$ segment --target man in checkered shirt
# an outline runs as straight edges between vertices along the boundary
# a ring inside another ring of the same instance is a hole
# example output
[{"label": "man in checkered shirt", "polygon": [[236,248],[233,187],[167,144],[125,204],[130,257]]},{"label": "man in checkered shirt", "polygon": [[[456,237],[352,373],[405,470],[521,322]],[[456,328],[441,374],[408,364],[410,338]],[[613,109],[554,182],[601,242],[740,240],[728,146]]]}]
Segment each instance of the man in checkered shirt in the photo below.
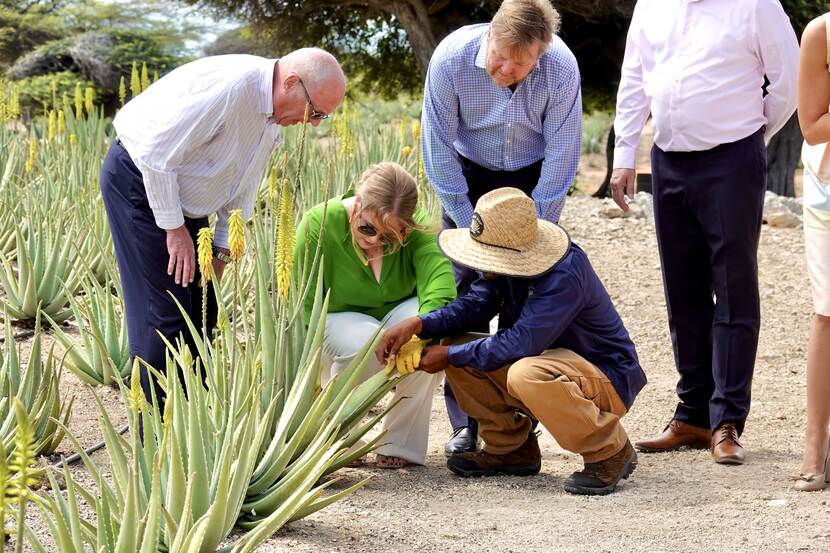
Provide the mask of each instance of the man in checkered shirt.
[{"label": "man in checkered shirt", "polygon": [[[559,15],[548,0],[505,0],[490,23],[465,26],[448,35],[436,48],[428,68],[424,96],[421,142],[426,173],[442,203],[444,228],[469,227],[475,203],[485,193],[504,186],[518,187],[535,200],[538,217],[557,223],[577,168],[581,145],[581,98],[579,69],[574,55],[557,35]],[[453,434],[445,448],[447,456],[477,448],[477,423],[459,408],[446,381],[445,393]],[[464,294],[477,273],[469,268],[453,264],[459,293]]]}]

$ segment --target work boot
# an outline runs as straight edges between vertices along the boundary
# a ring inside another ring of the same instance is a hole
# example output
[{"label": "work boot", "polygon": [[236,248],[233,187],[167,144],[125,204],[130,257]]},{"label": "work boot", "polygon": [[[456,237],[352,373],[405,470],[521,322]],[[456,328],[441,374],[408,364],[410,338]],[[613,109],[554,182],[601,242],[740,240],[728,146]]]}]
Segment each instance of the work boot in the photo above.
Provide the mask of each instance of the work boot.
[{"label": "work boot", "polygon": [[498,455],[482,451],[460,453],[452,455],[447,462],[448,468],[454,473],[463,477],[495,476],[500,474],[516,476],[529,476],[537,474],[541,467],[541,456],[536,433],[530,433],[522,446],[517,449],[506,454]]},{"label": "work boot", "polygon": [[604,495],[612,493],[621,479],[627,479],[636,467],[637,463],[637,455],[629,440],[624,447],[613,456],[605,460],[593,463],[585,463],[583,470],[575,472],[568,477],[564,484],[564,488],[567,492],[584,495]]}]

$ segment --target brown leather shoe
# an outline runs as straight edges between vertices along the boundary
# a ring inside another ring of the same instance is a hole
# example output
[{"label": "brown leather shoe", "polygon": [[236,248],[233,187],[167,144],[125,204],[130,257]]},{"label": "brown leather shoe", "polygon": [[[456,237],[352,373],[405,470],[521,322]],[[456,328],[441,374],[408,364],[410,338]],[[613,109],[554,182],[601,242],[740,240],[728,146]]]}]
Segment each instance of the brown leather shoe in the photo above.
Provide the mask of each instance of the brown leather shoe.
[{"label": "brown leather shoe", "polygon": [[738,441],[738,433],[734,424],[730,423],[722,423],[713,433],[711,441],[711,448],[712,456],[718,464],[739,465],[744,463],[746,459],[746,454],[744,449]]},{"label": "brown leather shoe", "polygon": [[665,428],[661,434],[653,438],[636,442],[634,445],[638,451],[647,453],[671,451],[686,447],[696,449],[708,449],[710,446],[711,434],[710,430],[673,419]]},{"label": "brown leather shoe", "polygon": [[466,452],[453,454],[447,461],[448,468],[454,473],[463,477],[495,476],[500,474],[516,476],[531,476],[537,474],[541,467],[541,455],[536,432],[530,434],[522,446],[511,452],[501,455],[492,454],[485,451]]},{"label": "brown leather shoe", "polygon": [[568,477],[564,483],[564,489],[570,493],[584,495],[604,495],[614,492],[620,479],[627,479],[636,467],[637,463],[637,454],[628,440],[624,447],[609,459],[593,463],[585,463],[583,470],[575,472]]}]

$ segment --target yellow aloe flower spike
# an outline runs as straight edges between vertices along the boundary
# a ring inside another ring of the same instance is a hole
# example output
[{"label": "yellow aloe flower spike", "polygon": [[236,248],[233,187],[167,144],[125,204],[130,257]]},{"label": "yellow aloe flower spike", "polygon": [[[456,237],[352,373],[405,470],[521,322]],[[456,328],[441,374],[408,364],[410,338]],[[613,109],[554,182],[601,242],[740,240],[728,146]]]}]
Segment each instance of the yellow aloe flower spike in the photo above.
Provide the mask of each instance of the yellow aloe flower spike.
[{"label": "yellow aloe flower spike", "polygon": [[31,492],[30,488],[38,482],[33,474],[35,470],[36,445],[33,426],[28,414],[19,399],[15,398],[14,403],[17,426],[14,443],[15,447],[8,466],[10,472],[15,475],[10,482],[10,495],[19,503],[26,500]]},{"label": "yellow aloe flower spike", "polygon": [[159,75],[157,70],[154,70],[153,75],[152,82],[154,83],[159,80]]},{"label": "yellow aloe flower spike", "polygon": [[37,151],[37,143],[35,138],[31,138],[29,144],[29,155],[25,164],[25,173],[32,173],[36,159]]},{"label": "yellow aloe flower spike", "polygon": [[60,136],[64,135],[66,130],[65,125],[65,115],[63,110],[59,110],[57,114],[57,134]]},{"label": "yellow aloe flower spike", "polygon": [[140,385],[140,360],[138,356],[135,356],[133,362],[130,382],[129,401],[129,407],[135,411],[133,412],[137,415],[144,409],[146,402],[143,391]]},{"label": "yellow aloe flower spike", "polygon": [[398,128],[399,136],[399,142],[403,145],[406,141],[406,123],[405,121],[402,117],[399,121],[399,130]]},{"label": "yellow aloe flower spike", "polygon": [[49,110],[47,127],[48,129],[47,134],[49,142],[53,142],[57,133],[57,118],[54,110]]},{"label": "yellow aloe flower spike", "polygon": [[21,114],[19,92],[16,88],[12,90],[7,107],[7,113],[8,119],[13,120],[19,118]]},{"label": "yellow aloe flower spike", "polygon": [[245,223],[242,217],[242,211],[238,209],[230,211],[228,224],[230,256],[235,263],[244,255],[245,240]]},{"label": "yellow aloe flower spike", "polygon": [[290,286],[291,274],[293,267],[293,253],[295,238],[293,203],[289,182],[287,178],[283,180],[278,213],[278,230],[275,261],[277,276],[277,285],[279,296],[284,299],[287,297]]},{"label": "yellow aloe flower spike", "polygon": [[83,115],[83,96],[80,83],[76,83],[74,95],[75,112],[75,116],[78,120],[82,119]]},{"label": "yellow aloe flower spike", "polygon": [[141,93],[141,85],[139,73],[135,61],[132,65],[130,81],[130,90],[133,98]]},{"label": "yellow aloe flower spike", "polygon": [[405,159],[409,157],[410,154],[411,156],[412,149],[409,145],[403,147],[401,151],[402,154]]},{"label": "yellow aloe flower spike", "polygon": [[127,92],[126,91],[126,84],[124,76],[122,75],[119,82],[118,95],[119,101],[122,106],[125,105]]},{"label": "yellow aloe flower spike", "polygon": [[421,130],[420,120],[414,118],[411,125],[411,132],[413,143],[417,145],[420,139],[420,128]]},{"label": "yellow aloe flower spike", "polygon": [[197,255],[199,267],[202,277],[203,286],[211,280],[211,273],[213,253],[212,249],[213,235],[213,229],[209,227],[203,227],[198,231],[197,240]]},{"label": "yellow aloe flower spike", "polygon": [[149,77],[148,69],[145,61],[142,64],[140,79],[141,87],[142,91],[146,90],[151,84]]},{"label": "yellow aloe flower spike", "polygon": [[94,107],[94,89],[91,87],[86,87],[85,92],[85,107],[87,115],[91,115],[93,111]]},{"label": "yellow aloe flower spike", "polygon": [[75,146],[77,142],[77,135],[73,133],[74,134],[70,134],[69,138],[69,142],[70,146]]}]

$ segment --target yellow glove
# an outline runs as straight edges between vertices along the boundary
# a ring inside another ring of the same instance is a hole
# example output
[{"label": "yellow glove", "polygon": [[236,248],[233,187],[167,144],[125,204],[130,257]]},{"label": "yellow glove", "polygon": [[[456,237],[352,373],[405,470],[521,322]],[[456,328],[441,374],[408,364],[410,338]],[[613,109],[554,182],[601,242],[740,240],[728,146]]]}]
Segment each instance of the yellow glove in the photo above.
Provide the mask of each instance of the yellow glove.
[{"label": "yellow glove", "polygon": [[396,356],[388,361],[384,371],[387,375],[391,374],[393,367],[397,369],[399,375],[404,376],[415,371],[420,362],[421,354],[428,341],[420,339],[414,334],[408,342],[401,347]]}]

